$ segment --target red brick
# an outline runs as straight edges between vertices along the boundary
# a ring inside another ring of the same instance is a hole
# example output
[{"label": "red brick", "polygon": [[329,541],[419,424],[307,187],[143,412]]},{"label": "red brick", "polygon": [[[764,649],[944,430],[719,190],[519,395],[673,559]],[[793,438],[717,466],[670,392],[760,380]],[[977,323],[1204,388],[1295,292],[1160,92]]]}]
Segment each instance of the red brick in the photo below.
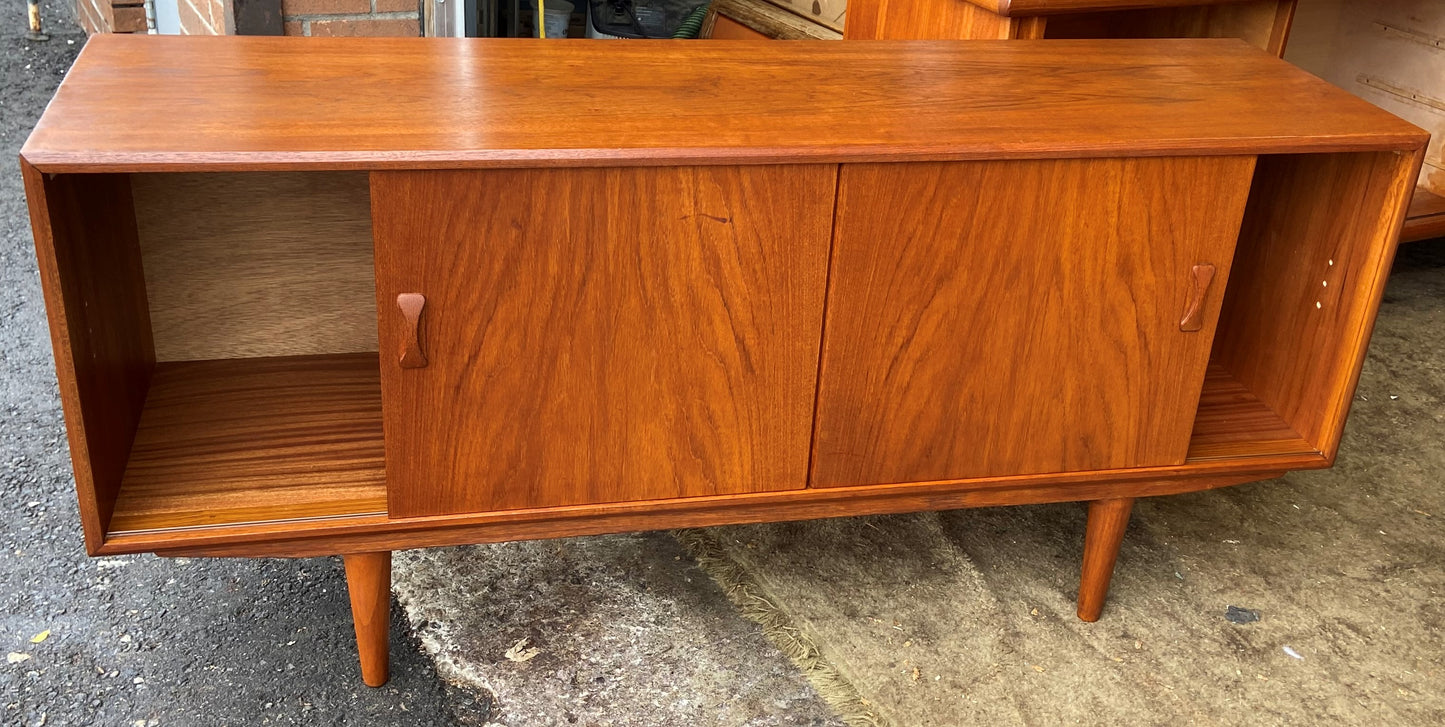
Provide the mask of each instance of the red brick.
[{"label": "red brick", "polygon": [[179,24],[183,34],[200,35],[207,35],[214,34],[212,30],[201,15],[197,11],[192,2],[202,3],[206,0],[178,0]]},{"label": "red brick", "polygon": [[282,0],[283,16],[327,14],[365,14],[371,11],[370,0]]},{"label": "red brick", "polygon": [[287,36],[303,36],[304,32],[303,23],[299,21],[285,21],[283,33]]},{"label": "red brick", "polygon": [[366,36],[371,37],[389,36],[400,37],[414,37],[420,35],[419,21],[415,18],[401,19],[324,20],[313,20],[310,25],[312,37]]},{"label": "red brick", "polygon": [[109,31],[104,22],[104,17],[97,4],[103,0],[81,0],[78,4],[81,24],[88,34],[95,34]]},{"label": "red brick", "polygon": [[418,0],[375,0],[376,12],[415,12],[419,10],[419,5]]}]

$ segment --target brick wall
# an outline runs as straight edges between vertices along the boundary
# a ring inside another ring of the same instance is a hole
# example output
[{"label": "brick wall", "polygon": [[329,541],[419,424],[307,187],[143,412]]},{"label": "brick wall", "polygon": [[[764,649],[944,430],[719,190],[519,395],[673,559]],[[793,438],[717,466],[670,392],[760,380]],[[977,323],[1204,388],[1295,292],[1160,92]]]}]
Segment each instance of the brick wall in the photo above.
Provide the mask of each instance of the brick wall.
[{"label": "brick wall", "polygon": [[127,33],[145,33],[147,30],[144,0],[77,0],[76,11],[79,21],[88,34],[108,32]]},{"label": "brick wall", "polygon": [[[421,36],[421,0],[280,0],[286,36]],[[144,0],[76,0],[77,16],[87,33],[143,33],[147,32]],[[232,34],[236,32],[232,0],[176,0],[182,34]]]},{"label": "brick wall", "polygon": [[421,34],[419,0],[282,0],[286,35],[325,36],[417,36]]},{"label": "brick wall", "polygon": [[234,33],[234,28],[229,0],[177,0],[178,11],[181,33],[191,35],[220,35]]}]

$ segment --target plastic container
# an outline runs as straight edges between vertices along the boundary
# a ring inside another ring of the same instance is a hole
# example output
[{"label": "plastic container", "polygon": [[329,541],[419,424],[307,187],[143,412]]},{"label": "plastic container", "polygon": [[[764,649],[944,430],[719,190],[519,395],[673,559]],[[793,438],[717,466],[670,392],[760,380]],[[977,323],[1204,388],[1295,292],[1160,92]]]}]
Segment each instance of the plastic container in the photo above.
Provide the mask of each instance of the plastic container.
[{"label": "plastic container", "polygon": [[615,0],[587,0],[588,17],[587,36],[594,38],[625,38],[629,39],[648,38],[669,38],[696,7],[708,5],[707,0],[629,0],[622,2]]},{"label": "plastic container", "polygon": [[[575,8],[573,4],[565,0],[543,0],[545,34],[547,39],[560,38],[566,38],[572,14]],[[535,11],[537,3],[533,0],[531,5]]]}]

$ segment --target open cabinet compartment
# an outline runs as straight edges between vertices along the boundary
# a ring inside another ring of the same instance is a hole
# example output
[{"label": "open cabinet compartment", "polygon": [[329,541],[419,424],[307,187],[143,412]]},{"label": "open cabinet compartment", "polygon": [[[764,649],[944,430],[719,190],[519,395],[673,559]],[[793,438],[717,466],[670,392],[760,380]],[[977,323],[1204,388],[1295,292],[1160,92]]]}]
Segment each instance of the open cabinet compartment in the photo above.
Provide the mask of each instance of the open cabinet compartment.
[{"label": "open cabinet compartment", "polygon": [[[42,175],[27,166],[27,184],[44,186],[44,200],[34,216],[49,225],[53,246],[39,255],[48,299],[89,550],[96,553],[110,536],[200,529],[271,527],[304,520],[386,523],[387,498],[369,188],[365,172],[253,172]],[[1331,464],[1390,261],[1417,157],[1389,151],[1267,155],[1258,158],[1184,468],[1198,474],[1264,472]]]},{"label": "open cabinet compartment", "polygon": [[1256,457],[1317,456],[1316,468],[1332,465],[1394,252],[1403,212],[1400,201],[1408,195],[1418,161],[1412,154],[1396,152],[1343,152],[1259,156],[1191,441],[1189,462]]},{"label": "open cabinet compartment", "polygon": [[54,254],[39,253],[48,296],[58,291],[65,301],[47,300],[59,368],[74,367],[62,382],[88,548],[93,553],[111,533],[386,513],[386,500],[368,187],[365,172],[40,175],[27,168],[27,183],[43,184],[47,209],[34,215],[49,222]]}]

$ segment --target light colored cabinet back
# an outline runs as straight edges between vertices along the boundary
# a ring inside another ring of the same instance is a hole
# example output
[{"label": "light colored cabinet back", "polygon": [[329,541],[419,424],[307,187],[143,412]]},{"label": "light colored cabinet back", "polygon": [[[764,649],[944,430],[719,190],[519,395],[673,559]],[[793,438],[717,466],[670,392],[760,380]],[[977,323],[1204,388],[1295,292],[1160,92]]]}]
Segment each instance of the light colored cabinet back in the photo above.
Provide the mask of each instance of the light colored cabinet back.
[{"label": "light colored cabinet back", "polygon": [[131,178],[157,360],[164,362],[377,351],[370,215],[366,173],[352,172],[135,174]]}]

